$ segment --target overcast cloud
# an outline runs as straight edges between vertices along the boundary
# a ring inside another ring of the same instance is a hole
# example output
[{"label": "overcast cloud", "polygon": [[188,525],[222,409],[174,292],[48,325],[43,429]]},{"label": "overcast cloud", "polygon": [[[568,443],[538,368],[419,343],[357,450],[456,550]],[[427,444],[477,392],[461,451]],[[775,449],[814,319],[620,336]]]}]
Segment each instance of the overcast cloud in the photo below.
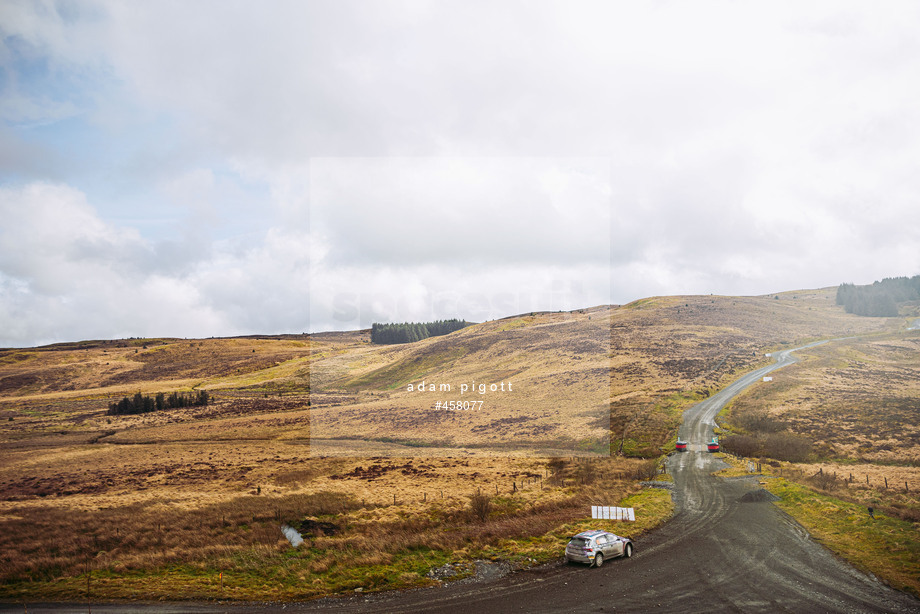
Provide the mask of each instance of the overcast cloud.
[{"label": "overcast cloud", "polygon": [[920,233],[916,219],[920,179],[920,6],[913,2],[771,2],[627,2],[307,1],[282,2],[3,2],[0,14],[0,346],[28,346],[52,341],[156,335],[201,336],[353,328],[377,321],[456,317],[477,320],[537,309],[566,309],[678,293],[758,294],[920,273]]}]

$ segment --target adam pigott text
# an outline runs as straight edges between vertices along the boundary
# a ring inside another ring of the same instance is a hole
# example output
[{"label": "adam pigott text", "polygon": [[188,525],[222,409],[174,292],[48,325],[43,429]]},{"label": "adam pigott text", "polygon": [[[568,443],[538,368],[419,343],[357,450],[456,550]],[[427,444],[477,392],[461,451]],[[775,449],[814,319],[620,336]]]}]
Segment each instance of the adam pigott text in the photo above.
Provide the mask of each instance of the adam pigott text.
[{"label": "adam pigott text", "polygon": [[[502,381],[498,383],[487,384],[474,382],[459,384],[459,391],[461,395],[468,393],[478,393],[482,395],[488,392],[513,392],[512,387],[512,382],[508,381]],[[428,383],[424,380],[416,385],[410,384],[406,387],[408,392],[452,392],[452,385],[448,383]]]}]

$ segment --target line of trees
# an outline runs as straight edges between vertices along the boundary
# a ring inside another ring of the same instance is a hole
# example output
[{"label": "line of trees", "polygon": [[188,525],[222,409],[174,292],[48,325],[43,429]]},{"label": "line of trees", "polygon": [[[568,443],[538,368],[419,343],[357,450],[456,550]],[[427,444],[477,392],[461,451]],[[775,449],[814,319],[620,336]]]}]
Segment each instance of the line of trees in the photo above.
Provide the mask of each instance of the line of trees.
[{"label": "line of trees", "polygon": [[373,323],[371,330],[371,342],[378,344],[389,344],[408,343],[421,340],[429,337],[445,335],[470,325],[466,321],[455,319],[418,323],[397,323],[391,324]]},{"label": "line of trees", "polygon": [[166,409],[171,409],[187,407],[196,407],[208,405],[210,398],[206,390],[193,393],[184,393],[174,392],[168,395],[160,392],[153,397],[138,392],[132,397],[125,397],[119,401],[109,404],[108,415],[129,415],[145,413]]},{"label": "line of trees", "polygon": [[920,299],[920,274],[909,278],[905,277],[887,278],[869,285],[856,285],[849,283],[844,283],[839,286],[837,292],[836,303],[843,306],[847,313],[866,316],[873,316],[892,317],[898,315],[898,303]]}]

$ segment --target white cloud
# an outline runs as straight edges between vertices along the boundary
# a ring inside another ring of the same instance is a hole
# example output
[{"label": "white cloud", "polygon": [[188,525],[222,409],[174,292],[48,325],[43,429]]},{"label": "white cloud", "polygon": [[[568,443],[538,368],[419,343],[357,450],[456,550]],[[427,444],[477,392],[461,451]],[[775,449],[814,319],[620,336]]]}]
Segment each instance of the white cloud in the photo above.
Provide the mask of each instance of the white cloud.
[{"label": "white cloud", "polygon": [[112,225],[101,220],[82,192],[68,186],[37,183],[17,188],[0,188],[0,216],[5,220],[0,233],[0,316],[4,323],[0,347],[76,339],[139,336],[202,336],[258,332],[299,331],[307,329],[308,307],[309,245],[305,234],[273,229],[248,246],[220,244],[207,252],[205,258],[185,263],[184,270],[175,270],[169,260],[160,256],[170,245],[149,243],[130,227]]},{"label": "white cloud", "polygon": [[[103,0],[92,3],[5,2],[0,9],[3,126],[0,164],[3,198],[30,203],[4,219],[0,259],[0,315],[15,314],[19,340],[128,334],[133,328],[157,327],[197,334],[304,329],[303,309],[311,302],[316,329],[335,323],[335,302],[352,295],[373,297],[352,321],[365,323],[365,313],[420,319],[423,314],[494,317],[505,307],[530,311],[551,295],[553,276],[581,283],[587,303],[609,291],[614,302],[677,292],[759,293],[920,273],[920,236],[915,219],[920,151],[920,40],[920,6],[911,2],[890,2],[883,11],[860,2],[685,3],[320,1],[127,3]],[[140,301],[119,307],[89,300],[113,287],[130,287]],[[183,297],[158,314],[147,310],[146,301],[157,292]],[[64,316],[75,303],[89,322],[100,312],[96,329]]]},{"label": "white cloud", "polygon": [[600,158],[389,158],[316,159],[311,166],[310,231],[316,245],[311,254],[311,329],[320,330],[369,326],[374,321],[419,321],[450,318],[484,320],[532,310],[567,309],[606,303],[609,299],[607,270],[610,256],[610,161]]},{"label": "white cloud", "polygon": [[220,246],[214,259],[202,263],[196,270],[193,277],[202,294],[202,301],[215,311],[225,315],[235,331],[252,333],[305,332],[309,326],[309,237],[301,231],[272,228],[254,244],[237,250],[230,246]]},{"label": "white cloud", "polygon": [[610,194],[608,161],[604,159],[496,158],[387,158],[342,158],[313,160],[311,172],[310,231],[332,246],[328,259],[338,263],[480,263],[484,265],[606,263],[609,258]]},{"label": "white cloud", "polygon": [[50,295],[68,292],[88,283],[96,283],[135,263],[140,263],[152,250],[136,231],[128,228],[117,229],[100,220],[80,192],[66,186],[36,183],[20,189],[12,188],[0,189],[0,216],[4,221],[0,234],[0,269],[9,276],[25,280],[34,293]]}]

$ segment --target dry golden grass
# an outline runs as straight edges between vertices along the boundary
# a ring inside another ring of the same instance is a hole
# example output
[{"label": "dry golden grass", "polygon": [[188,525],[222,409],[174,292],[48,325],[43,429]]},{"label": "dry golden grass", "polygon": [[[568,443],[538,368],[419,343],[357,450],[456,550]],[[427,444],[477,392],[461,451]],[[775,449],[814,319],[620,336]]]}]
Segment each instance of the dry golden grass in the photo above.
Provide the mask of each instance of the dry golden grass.
[{"label": "dry golden grass", "polygon": [[803,434],[816,443],[816,454],[821,458],[920,466],[920,332],[907,332],[887,335],[872,339],[852,339],[837,341],[800,352],[801,362],[776,373],[773,382],[761,384],[735,401],[728,422],[743,423],[752,416],[766,416],[784,428]]},{"label": "dry golden grass", "polygon": [[[231,382],[239,376],[256,372],[268,373],[283,363],[309,357],[310,349],[307,340],[242,338],[194,340],[164,339],[149,339],[88,342],[57,345],[25,350],[0,350],[0,402],[26,398],[73,398],[77,396],[123,394],[127,392],[173,389],[190,385],[207,384],[218,387],[225,378]],[[271,379],[263,376],[259,381]]]},{"label": "dry golden grass", "polygon": [[[343,568],[365,569],[350,581],[366,585],[368,568],[395,568],[399,581],[382,579],[380,587],[423,582],[415,560],[412,572],[400,563],[408,553],[433,552],[430,564],[452,551],[474,552],[510,540],[533,537],[586,517],[589,504],[613,504],[636,490],[633,473],[637,460],[562,461],[551,467],[532,459],[413,460],[381,459],[376,462],[313,459],[306,468],[278,472],[273,483],[259,489],[260,494],[242,494],[230,488],[190,494],[205,486],[186,474],[181,484],[151,486],[149,495],[113,490],[90,497],[79,495],[17,498],[3,502],[0,574],[4,582],[0,594],[22,598],[57,594],[64,599],[78,595],[82,585],[65,581],[91,570],[106,581],[96,587],[107,597],[160,597],[195,588],[199,596],[216,596],[200,576],[225,571],[237,577],[236,597],[245,598],[263,597],[265,576],[283,576],[288,591],[297,590],[297,579],[288,578],[291,549],[278,530],[281,523],[297,525],[310,545],[297,554],[298,569],[321,575],[312,593],[291,593],[306,597],[335,591]],[[494,508],[485,522],[476,518],[469,506],[470,495],[478,491],[489,494]],[[137,588],[138,574],[152,575],[161,588]],[[180,449],[164,450],[164,458],[184,454]],[[35,459],[41,467],[53,459]],[[87,455],[77,455],[85,464]]]},{"label": "dry golden grass", "polygon": [[[764,352],[808,339],[896,329],[897,321],[848,316],[835,306],[829,290],[764,297],[657,297],[618,308],[599,307],[570,313],[536,314],[483,323],[447,336],[404,346],[370,346],[367,333],[327,333],[311,337],[95,342],[0,352],[0,587],[4,597],[72,598],[81,594],[80,574],[89,566],[100,591],[111,597],[176,597],[229,598],[308,597],[365,586],[370,589],[425,584],[424,571],[451,558],[514,551],[502,543],[544,535],[532,553],[554,554],[565,530],[586,518],[585,502],[612,505],[637,495],[655,522],[670,513],[664,502],[638,492],[636,480],[648,463],[628,458],[573,459],[579,453],[610,453],[604,442],[623,440],[625,452],[656,457],[676,426],[682,407],[763,361]],[[458,385],[465,382],[515,382],[515,393],[483,395],[484,409],[477,414],[432,414],[426,407],[443,396],[407,392],[405,386],[423,379]],[[207,388],[215,401],[207,407],[164,411],[138,416],[106,416],[107,403],[138,391],[146,394]],[[312,548],[293,552],[278,530],[280,522],[301,523]],[[492,498],[492,511],[485,521],[476,520],[468,501],[477,491]],[[214,572],[227,571],[227,586],[221,589]],[[570,457],[551,465],[547,456]],[[327,535],[322,522],[338,528]]]},{"label": "dry golden grass", "polygon": [[861,488],[865,486],[879,491],[887,487],[891,491],[905,490],[905,483],[915,485],[916,492],[920,495],[920,467],[876,464],[866,463],[844,463],[822,462],[820,463],[801,463],[796,466],[807,474],[812,475],[820,473],[835,476],[840,481],[847,480],[852,488]]},{"label": "dry golden grass", "polygon": [[[402,346],[370,347],[365,336],[317,336],[312,365],[312,435],[320,454],[409,454],[405,446],[422,447],[431,455],[447,449],[487,450],[491,453],[546,455],[572,453],[607,453],[608,440],[618,450],[654,457],[668,440],[687,401],[707,395],[740,373],[764,362],[763,353],[809,339],[893,329],[898,321],[847,315],[835,305],[833,290],[820,290],[760,297],[669,297],[648,299],[617,308],[602,307],[561,314],[535,314],[482,323],[443,337]],[[458,385],[475,381],[487,383],[514,382],[514,392],[458,395]],[[481,412],[447,412],[433,408],[437,401],[454,400],[483,400]],[[407,391],[424,381],[428,385],[450,384],[451,393]],[[698,397],[675,398],[675,394],[695,391]]]},{"label": "dry golden grass", "polygon": [[[331,348],[318,339],[312,368],[311,375],[313,412],[311,426],[314,439],[323,440],[326,446],[344,438],[440,447],[487,449],[492,452],[568,449],[572,451],[606,449],[609,384],[608,354],[609,329],[606,310],[587,310],[583,313],[545,314],[531,318],[529,325],[508,329],[503,321],[487,322],[441,337],[402,346],[359,347],[344,352],[341,343]],[[477,402],[475,411],[447,411],[435,408],[436,402]],[[439,388],[436,392],[415,390],[422,383]],[[353,447],[347,440],[339,445],[350,451]],[[495,385],[498,390],[481,389]]]}]

